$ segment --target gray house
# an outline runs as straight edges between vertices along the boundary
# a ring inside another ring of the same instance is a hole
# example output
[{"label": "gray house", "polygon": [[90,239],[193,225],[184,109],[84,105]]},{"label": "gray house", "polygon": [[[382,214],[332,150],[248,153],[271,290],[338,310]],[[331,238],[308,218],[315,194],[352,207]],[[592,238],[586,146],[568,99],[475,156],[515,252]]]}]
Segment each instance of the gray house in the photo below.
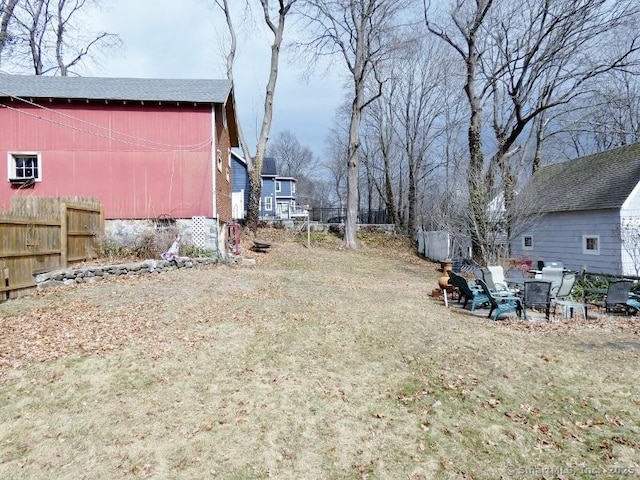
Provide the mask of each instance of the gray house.
[{"label": "gray house", "polygon": [[615,274],[638,275],[640,270],[640,143],[540,168],[524,188],[522,198],[528,198],[528,212],[532,222],[511,242],[511,253],[513,257],[530,258],[535,266],[537,261],[561,261],[567,269],[577,270],[586,266],[587,271]]}]

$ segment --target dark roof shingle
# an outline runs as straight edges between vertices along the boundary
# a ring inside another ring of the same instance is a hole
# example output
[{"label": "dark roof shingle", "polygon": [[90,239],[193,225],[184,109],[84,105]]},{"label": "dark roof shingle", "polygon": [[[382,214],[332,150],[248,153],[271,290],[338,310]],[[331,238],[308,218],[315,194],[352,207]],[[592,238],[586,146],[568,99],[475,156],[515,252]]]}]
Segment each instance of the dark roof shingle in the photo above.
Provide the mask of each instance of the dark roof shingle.
[{"label": "dark roof shingle", "polygon": [[136,78],[78,77],[62,77],[0,74],[0,97],[58,98],[92,100],[110,100],[153,101],[208,103],[225,103],[231,91],[231,81],[224,79],[158,79]]},{"label": "dark roof shingle", "polygon": [[535,198],[535,209],[542,213],[601,209],[620,208],[640,181],[640,142],[588,156],[543,167],[533,176],[525,188],[526,198]]},{"label": "dark roof shingle", "polygon": [[264,157],[263,164],[261,174],[264,176],[277,176],[276,162],[275,158],[271,157]]}]

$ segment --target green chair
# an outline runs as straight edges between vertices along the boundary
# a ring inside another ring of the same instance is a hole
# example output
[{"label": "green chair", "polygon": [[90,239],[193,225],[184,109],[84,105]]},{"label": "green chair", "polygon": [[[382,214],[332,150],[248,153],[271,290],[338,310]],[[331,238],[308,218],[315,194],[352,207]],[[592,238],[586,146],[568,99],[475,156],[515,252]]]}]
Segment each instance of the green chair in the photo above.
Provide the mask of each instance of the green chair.
[{"label": "green chair", "polygon": [[468,302],[471,301],[470,310],[473,311],[479,306],[484,304],[488,304],[491,300],[482,291],[470,286],[466,278],[451,271],[449,273],[451,284],[458,289],[460,302],[464,298],[463,308],[466,308]]},{"label": "green chair", "polygon": [[490,304],[490,311],[487,318],[492,318],[493,314],[493,320],[496,321],[500,315],[515,312],[520,317],[523,310],[521,301],[519,297],[513,296],[496,295],[491,291],[486,283],[482,280],[476,280],[489,300]]}]

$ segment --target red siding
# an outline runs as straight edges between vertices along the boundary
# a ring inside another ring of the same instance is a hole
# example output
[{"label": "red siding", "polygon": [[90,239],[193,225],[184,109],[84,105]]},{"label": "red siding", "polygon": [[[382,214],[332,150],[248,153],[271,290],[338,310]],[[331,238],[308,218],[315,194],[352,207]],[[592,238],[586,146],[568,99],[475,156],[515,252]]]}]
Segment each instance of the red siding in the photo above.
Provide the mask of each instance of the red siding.
[{"label": "red siding", "polygon": [[[6,208],[12,195],[77,195],[98,197],[104,206],[106,218],[154,218],[159,215],[168,215],[175,218],[188,218],[194,215],[213,216],[212,165],[211,151],[212,117],[210,106],[117,104],[93,103],[43,103],[43,109],[17,101],[3,101],[9,108],[0,108],[0,205]],[[18,191],[7,182],[8,151],[37,151],[41,153],[42,181],[31,188]]]}]

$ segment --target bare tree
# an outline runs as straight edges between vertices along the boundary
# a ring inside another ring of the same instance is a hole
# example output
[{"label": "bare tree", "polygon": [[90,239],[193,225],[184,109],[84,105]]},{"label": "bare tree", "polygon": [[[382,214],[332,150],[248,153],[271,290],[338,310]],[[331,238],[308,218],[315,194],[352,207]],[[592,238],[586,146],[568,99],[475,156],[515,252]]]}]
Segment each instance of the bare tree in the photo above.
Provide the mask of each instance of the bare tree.
[{"label": "bare tree", "polygon": [[97,6],[97,0],[58,0],[53,18],[53,31],[55,35],[55,56],[59,75],[66,76],[72,72],[72,68],[80,62],[95,49],[110,49],[120,44],[120,40],[117,35],[105,32],[96,33],[92,35],[82,34],[76,23],[78,16],[90,5]]},{"label": "bare tree", "polygon": [[325,199],[326,183],[316,179],[319,168],[319,161],[308,147],[301,145],[297,138],[292,132],[285,130],[277,135],[269,144],[267,155],[276,159],[278,166],[279,175],[292,177],[296,178],[296,203],[303,205],[314,205],[319,201],[327,205]]},{"label": "bare tree", "polygon": [[401,192],[398,187],[400,167],[399,161],[396,157],[397,151],[393,123],[393,100],[396,92],[395,83],[391,81],[384,90],[383,95],[371,103],[370,107],[363,118],[363,126],[361,154],[367,177],[367,191],[370,211],[374,189],[384,203],[390,223],[397,225],[401,223],[401,215],[396,196]]},{"label": "bare tree", "polygon": [[[528,130],[539,119],[538,129],[546,127],[546,115],[588,93],[599,77],[611,71],[622,70],[634,65],[640,44],[632,27],[637,20],[639,9],[634,0],[611,2],[599,0],[556,0],[508,2],[504,0],[455,0],[450,16],[454,29],[437,26],[426,15],[426,23],[429,30],[450,45],[466,65],[467,73],[465,88],[470,109],[469,132],[470,165],[469,170],[470,208],[474,213],[474,221],[470,223],[474,256],[482,261],[481,242],[487,242],[487,209],[490,196],[495,196],[498,177],[503,178],[499,189],[504,195],[508,230],[512,229],[515,218],[511,210],[515,200],[515,188],[518,171],[513,169],[513,159],[522,158],[518,154]],[[493,153],[485,164],[484,153],[488,146],[482,133],[484,120],[488,122],[494,135]],[[485,103],[491,104],[491,116],[482,116]],[[612,45],[608,50],[603,45]]]},{"label": "bare tree", "polygon": [[73,68],[79,64],[96,58],[98,54],[118,46],[121,42],[117,35],[104,32],[87,32],[82,25],[83,16],[91,8],[99,8],[101,0],[18,0],[12,3],[12,10],[6,9],[3,16],[10,12],[11,20],[14,24],[12,39],[15,62],[24,66],[28,63],[36,75],[55,73],[64,76],[74,73]]},{"label": "bare tree", "polygon": [[620,238],[623,249],[627,254],[634,272],[635,276],[640,276],[640,225],[637,219],[629,217],[631,218],[623,218],[620,227]]},{"label": "bare tree", "polygon": [[301,145],[296,136],[290,130],[286,130],[279,133],[270,143],[268,150],[268,156],[276,158],[278,165],[278,170],[280,175],[296,177],[312,177],[317,170],[319,165],[319,161],[315,156],[310,148]]},{"label": "bare tree", "polygon": [[629,71],[607,73],[602,80],[595,85],[590,94],[580,100],[579,108],[574,107],[564,113],[557,123],[557,127],[553,133],[553,145],[563,157],[587,155],[640,141],[640,81],[636,72]]},{"label": "bare tree", "polygon": [[493,0],[477,0],[469,7],[467,0],[456,0],[450,15],[452,24],[445,28],[434,24],[428,16],[429,8],[427,0],[423,0],[425,4],[425,20],[428,30],[446,42],[460,57],[464,63],[466,72],[464,83],[464,89],[469,107],[468,136],[469,160],[467,179],[469,190],[469,206],[473,220],[469,226],[472,243],[472,255],[482,262],[482,243],[486,240],[487,224],[486,213],[488,205],[488,193],[486,184],[483,178],[484,164],[484,157],[482,136],[483,114],[483,100],[486,95],[486,90],[478,86],[480,74],[480,59],[482,51],[482,27],[489,12],[493,5]]},{"label": "bare tree", "polygon": [[419,189],[425,178],[434,173],[442,166],[441,156],[434,155],[433,147],[446,130],[446,115],[449,106],[447,100],[453,94],[445,78],[452,72],[450,62],[444,60],[442,45],[436,45],[430,37],[416,42],[412,49],[412,53],[405,61],[400,63],[399,74],[394,76],[394,81],[398,82],[398,94],[393,108],[394,116],[393,123],[398,141],[402,148],[407,167],[407,206],[408,212],[406,225],[408,233],[413,234],[416,226]]},{"label": "bare tree", "polygon": [[14,10],[19,0],[0,0],[0,66],[1,64],[3,51],[6,46],[11,44],[13,40],[10,28],[12,22]]},{"label": "bare tree", "polygon": [[348,69],[351,82],[351,108],[349,124],[349,142],[347,150],[347,212],[345,224],[344,244],[349,248],[356,248],[357,217],[359,205],[360,126],[364,109],[381,94],[382,81],[377,68],[398,46],[402,30],[399,17],[408,2],[401,0],[305,0],[306,9],[304,13],[308,21],[308,30],[314,37],[306,44],[316,56],[337,54],[343,59]]},{"label": "bare tree", "polygon": [[[242,130],[239,131],[240,144],[249,169],[249,203],[247,211],[247,228],[255,233],[258,227],[261,191],[261,173],[272,123],[273,111],[273,105],[278,74],[281,46],[283,41],[286,19],[292,7],[298,0],[278,0],[272,3],[268,0],[260,0],[264,22],[273,36],[271,47],[270,66],[265,92],[263,116],[254,156],[252,155]],[[227,76],[233,83],[233,67],[235,62],[236,48],[236,35],[228,0],[215,0],[215,4],[224,12],[227,24],[231,37],[231,47],[227,56]]]}]

